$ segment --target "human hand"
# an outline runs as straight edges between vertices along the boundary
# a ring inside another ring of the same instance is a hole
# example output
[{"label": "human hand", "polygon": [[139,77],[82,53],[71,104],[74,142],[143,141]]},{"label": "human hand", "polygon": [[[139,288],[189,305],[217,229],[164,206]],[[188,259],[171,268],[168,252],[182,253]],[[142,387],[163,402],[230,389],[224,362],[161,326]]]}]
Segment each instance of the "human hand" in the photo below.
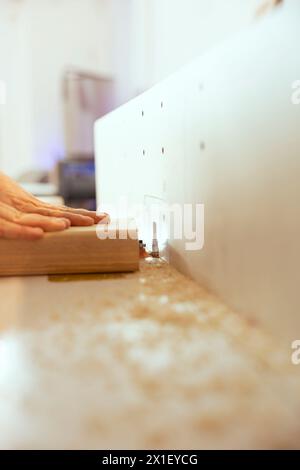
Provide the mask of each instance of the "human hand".
[{"label": "human hand", "polygon": [[96,212],[79,209],[75,209],[64,206],[54,206],[41,201],[23,189],[14,181],[2,173],[0,173],[0,238],[11,239],[20,239],[33,240],[42,238],[45,232],[63,231],[71,226],[89,226],[99,222],[107,218],[107,214],[101,214],[97,215]]}]

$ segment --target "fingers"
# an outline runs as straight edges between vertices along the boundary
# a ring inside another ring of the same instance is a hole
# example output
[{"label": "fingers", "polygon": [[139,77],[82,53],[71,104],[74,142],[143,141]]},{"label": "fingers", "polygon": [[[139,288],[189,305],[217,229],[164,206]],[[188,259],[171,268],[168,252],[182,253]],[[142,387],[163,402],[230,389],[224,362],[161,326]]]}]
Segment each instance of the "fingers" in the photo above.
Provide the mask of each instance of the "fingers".
[{"label": "fingers", "polygon": [[61,218],[68,219],[72,226],[89,226],[99,222],[108,217],[108,215],[104,213],[97,214],[96,212],[90,211],[83,209],[75,209],[64,206],[54,206],[40,202],[41,201],[36,200],[34,204],[32,202],[24,205],[21,210],[24,212],[34,214],[38,214],[49,217]]},{"label": "fingers", "polygon": [[23,226],[10,222],[6,220],[0,219],[0,238],[11,240],[15,240],[20,239],[32,241],[40,239],[43,237],[44,233],[42,229]]},{"label": "fingers", "polygon": [[84,209],[76,209],[65,206],[59,206],[56,208],[63,211],[66,213],[76,215],[80,215],[86,217],[92,218],[94,221],[94,223],[98,223],[107,218],[108,218],[108,214],[104,213],[98,213],[95,211],[91,211]]},{"label": "fingers", "polygon": [[[34,213],[42,215],[49,217],[61,218],[69,220],[72,226],[91,226],[95,223],[93,218],[61,210],[57,208],[47,208],[42,206],[40,207],[30,207],[29,210],[30,213]],[[28,211],[27,207],[25,210]]]},{"label": "fingers", "polygon": [[43,215],[35,214],[23,214],[18,217],[17,221],[20,225],[32,227],[38,227],[42,229],[46,232],[51,232],[62,231],[70,227],[71,223],[68,219],[52,217],[48,217]]},{"label": "fingers", "polygon": [[70,226],[70,221],[66,219],[51,217],[47,217],[42,215],[36,214],[23,213],[14,208],[7,205],[3,203],[0,203],[0,215],[1,219],[5,219],[9,222],[19,225],[24,226],[35,228],[39,228],[46,232],[51,232],[60,231],[64,230]]},{"label": "fingers", "polygon": [[50,232],[63,230],[67,229],[70,225],[77,226],[90,226],[102,221],[106,223],[109,221],[108,215],[82,209],[75,209],[65,206],[54,206],[44,203],[27,192],[11,179],[0,173],[1,188],[0,195],[0,238],[17,239],[19,238],[32,240],[37,239],[42,237],[44,232]]}]

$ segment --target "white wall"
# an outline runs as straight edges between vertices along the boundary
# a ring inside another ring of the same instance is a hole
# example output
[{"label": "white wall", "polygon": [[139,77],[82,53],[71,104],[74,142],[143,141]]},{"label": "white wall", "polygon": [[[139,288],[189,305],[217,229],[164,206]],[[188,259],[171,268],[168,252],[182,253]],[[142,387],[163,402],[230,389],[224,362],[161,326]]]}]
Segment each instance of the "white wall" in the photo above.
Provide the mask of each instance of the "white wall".
[{"label": "white wall", "polygon": [[31,137],[30,118],[31,89],[30,84],[30,75],[29,48],[27,24],[22,20],[19,5],[14,2],[10,2],[7,0],[2,0],[0,4],[0,79],[5,81],[7,89],[7,101],[5,105],[0,105],[0,168],[13,175],[17,170],[21,171],[31,164],[30,141]]},{"label": "white wall", "polygon": [[47,2],[47,6],[43,5],[46,1],[32,0],[33,8],[31,18],[31,30],[30,41],[32,46],[33,104],[33,125],[35,137],[33,144],[33,157],[35,162],[39,162],[43,154],[43,164],[50,168],[54,158],[64,156],[63,112],[62,105],[62,78],[64,69],[69,66],[108,76],[112,73],[111,61],[112,47],[110,7],[109,1],[89,0],[65,0],[57,2]]},{"label": "white wall", "polygon": [[61,95],[61,77],[66,66],[73,66],[115,78],[118,84],[118,100],[121,104],[146,89],[237,30],[244,28],[254,21],[255,11],[263,0],[25,0],[0,0],[0,78],[6,79],[8,86],[8,105],[0,108],[0,167],[13,176],[17,176],[25,170],[32,168],[50,168],[55,160],[64,154],[63,117]]},{"label": "white wall", "polygon": [[216,45],[236,32],[249,26],[255,21],[257,8],[262,4],[264,0],[133,0],[138,17],[136,16],[132,54],[134,58],[132,75],[135,81],[135,89],[144,90],[174,72],[179,68],[208,49]]},{"label": "white wall", "polygon": [[113,73],[112,66],[113,30],[110,0],[25,0],[18,2],[7,0],[0,0],[0,80],[2,76],[7,82],[8,102],[2,112],[2,122],[1,126],[2,144],[0,150],[0,167],[13,176],[17,176],[26,169],[50,168],[55,160],[64,155],[64,139],[61,80],[66,67],[74,67],[109,76]]}]

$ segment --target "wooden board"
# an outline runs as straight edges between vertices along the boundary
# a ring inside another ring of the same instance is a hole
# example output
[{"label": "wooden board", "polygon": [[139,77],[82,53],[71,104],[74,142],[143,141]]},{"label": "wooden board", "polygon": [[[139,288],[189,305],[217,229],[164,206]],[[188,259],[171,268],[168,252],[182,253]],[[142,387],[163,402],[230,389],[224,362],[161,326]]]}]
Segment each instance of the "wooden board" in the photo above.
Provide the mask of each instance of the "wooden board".
[{"label": "wooden board", "polygon": [[36,241],[4,240],[0,240],[0,276],[11,276],[57,274],[82,273],[127,272],[138,270],[139,265],[139,252],[138,239],[133,239],[133,233],[128,232],[129,236],[125,239],[119,239],[117,234],[117,239],[98,239],[95,226],[91,227],[73,227],[63,232],[50,233],[46,234],[43,239]]}]

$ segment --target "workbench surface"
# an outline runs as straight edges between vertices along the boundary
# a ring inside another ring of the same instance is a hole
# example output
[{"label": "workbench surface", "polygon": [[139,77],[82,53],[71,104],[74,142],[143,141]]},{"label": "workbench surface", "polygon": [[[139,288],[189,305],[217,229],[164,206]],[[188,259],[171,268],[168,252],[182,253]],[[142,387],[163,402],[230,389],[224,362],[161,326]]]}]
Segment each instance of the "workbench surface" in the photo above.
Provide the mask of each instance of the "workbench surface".
[{"label": "workbench surface", "polygon": [[141,261],[141,272],[131,274],[68,278],[4,278],[0,280],[1,311],[0,318],[0,448],[27,449],[52,448],[60,449],[76,448],[121,449],[144,448],[237,448],[299,447],[300,369],[291,365],[289,344],[282,350],[271,337],[232,311],[206,291],[161,261]]}]

